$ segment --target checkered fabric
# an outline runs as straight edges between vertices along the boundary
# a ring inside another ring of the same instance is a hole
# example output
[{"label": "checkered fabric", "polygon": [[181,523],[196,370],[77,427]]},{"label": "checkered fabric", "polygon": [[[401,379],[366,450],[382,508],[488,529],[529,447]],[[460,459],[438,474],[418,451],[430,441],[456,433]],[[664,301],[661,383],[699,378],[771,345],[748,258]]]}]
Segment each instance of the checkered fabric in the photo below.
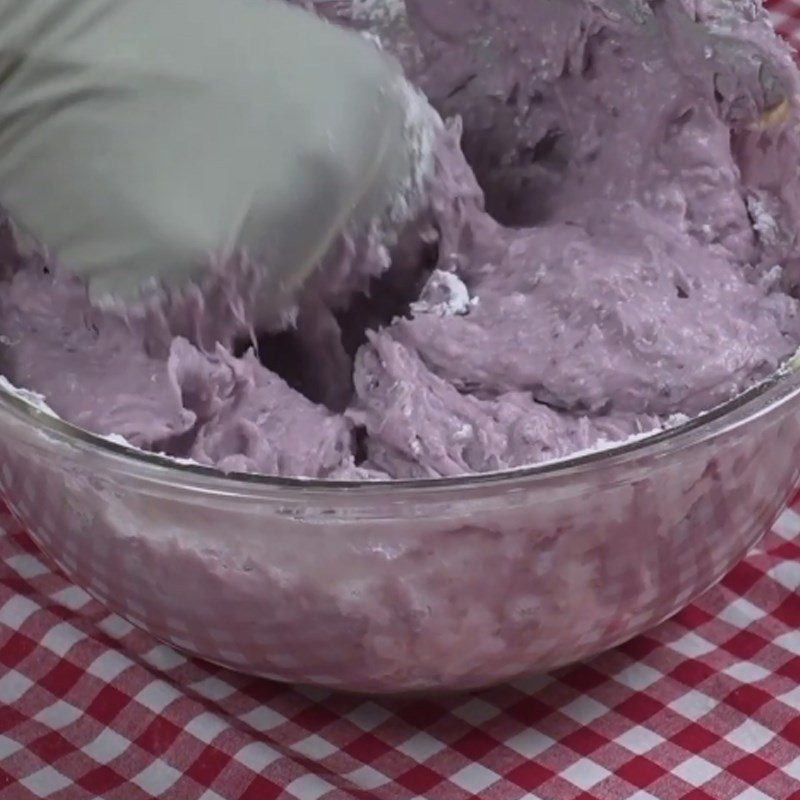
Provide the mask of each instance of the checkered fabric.
[{"label": "checkered fabric", "polygon": [[800,515],[790,509],[750,557],[699,602],[653,632],[589,662],[552,674],[473,694],[436,699],[386,700],[339,696],[320,691],[292,689],[193,662],[112,614],[46,566],[25,533],[5,516],[0,544],[0,800],[58,799],[268,800],[281,797],[293,800],[467,800],[562,800],[622,798],[780,800],[800,797]]},{"label": "checkered fabric", "polygon": [[[368,699],[286,687],[238,675],[186,658],[113,615],[45,563],[25,533],[5,514],[0,513],[0,800],[106,800],[272,800],[466,800],[473,797],[488,800],[783,800],[800,799],[800,495],[757,549],[714,590],[660,628],[592,661],[552,674],[477,693],[432,699]],[[789,36],[800,30],[800,0],[772,3],[780,29]]]},{"label": "checkered fabric", "polygon": [[797,0],[767,0],[764,4],[769,10],[772,16],[773,22],[778,32],[791,42],[797,46],[800,35],[800,2]]}]

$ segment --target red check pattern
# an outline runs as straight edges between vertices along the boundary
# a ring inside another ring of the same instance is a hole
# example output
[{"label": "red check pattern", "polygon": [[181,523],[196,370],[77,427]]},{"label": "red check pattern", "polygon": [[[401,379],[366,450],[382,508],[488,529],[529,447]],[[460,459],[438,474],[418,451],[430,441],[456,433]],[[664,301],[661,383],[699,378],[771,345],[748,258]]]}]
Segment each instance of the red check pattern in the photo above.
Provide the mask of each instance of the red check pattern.
[{"label": "red check pattern", "polygon": [[798,45],[798,37],[800,37],[800,2],[797,0],[765,0],[764,4],[769,10],[772,16],[774,24],[779,33],[796,46]]},{"label": "red check pattern", "polygon": [[[477,693],[448,698],[390,700],[347,697],[309,689],[294,689],[237,675],[185,657],[114,616],[48,566],[24,532],[6,514],[0,514],[0,800],[149,800],[414,800],[786,800],[800,799],[800,496],[756,550],[715,589],[660,628],[592,661],[552,674]],[[784,0],[771,4],[779,26],[788,37],[800,32],[800,0]]]},{"label": "red check pattern", "polygon": [[394,800],[420,798],[427,800],[587,800],[597,798],[752,800],[800,798],[800,512],[789,509],[758,548],[714,590],[662,627],[592,661],[553,674],[470,695],[439,699],[383,700],[338,696],[315,690],[296,690],[234,674],[186,658],[113,615],[49,568],[24,533],[6,516],[0,541],[0,800],[76,799],[259,800]]}]

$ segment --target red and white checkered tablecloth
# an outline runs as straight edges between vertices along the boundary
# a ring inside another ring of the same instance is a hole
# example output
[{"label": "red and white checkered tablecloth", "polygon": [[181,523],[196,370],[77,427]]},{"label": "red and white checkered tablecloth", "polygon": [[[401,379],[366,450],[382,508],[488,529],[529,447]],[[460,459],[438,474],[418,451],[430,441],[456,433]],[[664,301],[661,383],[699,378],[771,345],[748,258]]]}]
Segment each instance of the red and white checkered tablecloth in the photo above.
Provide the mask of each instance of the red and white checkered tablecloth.
[{"label": "red and white checkered tablecloth", "polygon": [[800,35],[800,0],[765,0],[764,5],[769,9],[772,16],[775,27],[785,38],[797,46]]},{"label": "red and white checkered tablecloth", "polygon": [[[800,496],[758,548],[716,588],[668,623],[614,651],[560,672],[482,692],[438,699],[381,700],[294,689],[238,675],[186,658],[109,613],[45,564],[26,535],[6,514],[0,520],[0,799],[207,800],[468,800],[651,800],[787,800],[800,797]],[[781,31],[790,37],[800,32],[800,0],[780,0],[771,4]]]}]

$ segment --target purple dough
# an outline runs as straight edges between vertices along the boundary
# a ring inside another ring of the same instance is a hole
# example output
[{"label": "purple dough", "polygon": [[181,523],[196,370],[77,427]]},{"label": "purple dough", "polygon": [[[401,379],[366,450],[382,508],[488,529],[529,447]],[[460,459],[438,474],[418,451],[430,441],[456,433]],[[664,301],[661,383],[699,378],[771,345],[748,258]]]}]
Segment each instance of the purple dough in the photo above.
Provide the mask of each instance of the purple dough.
[{"label": "purple dough", "polygon": [[800,346],[800,246],[797,235],[800,206],[799,74],[759,4],[750,0],[493,0],[408,0],[407,16],[401,8],[365,16],[367,5],[321,2],[316,10],[381,36],[444,117],[461,117],[441,130],[424,209],[389,253],[369,236],[341,242],[306,287],[294,310],[272,321],[254,320],[249,304],[258,279],[249,265],[236,264],[204,286],[125,315],[91,308],[82,285],[33,261],[7,258],[0,293],[0,370],[16,385],[41,393],[60,416],[93,432],[122,434],[135,445],[230,470],[325,478],[449,476],[532,464],[660,428],[674,414],[694,415],[721,403],[772,373]]}]

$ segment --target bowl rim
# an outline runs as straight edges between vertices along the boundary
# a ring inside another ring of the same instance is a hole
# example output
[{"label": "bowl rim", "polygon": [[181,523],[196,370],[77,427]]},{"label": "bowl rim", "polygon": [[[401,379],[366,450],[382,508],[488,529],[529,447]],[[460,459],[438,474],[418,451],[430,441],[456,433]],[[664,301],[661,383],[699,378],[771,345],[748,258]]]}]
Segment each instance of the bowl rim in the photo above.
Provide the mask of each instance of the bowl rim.
[{"label": "bowl rim", "polygon": [[138,471],[147,470],[156,474],[148,476],[185,487],[208,491],[210,481],[216,493],[253,495],[269,489],[276,490],[329,493],[346,491],[350,495],[383,491],[388,488],[427,491],[486,488],[523,482],[527,485],[533,482],[613,465],[632,458],[680,450],[739,427],[757,417],[776,409],[800,394],[800,354],[788,361],[778,372],[730,400],[708,411],[674,425],[595,449],[577,452],[562,458],[516,468],[448,477],[361,480],[271,476],[262,474],[237,472],[226,473],[216,468],[139,449],[86,430],[64,420],[48,409],[39,407],[0,384],[0,411],[28,421],[34,428],[55,436],[64,443],[108,457]]}]

